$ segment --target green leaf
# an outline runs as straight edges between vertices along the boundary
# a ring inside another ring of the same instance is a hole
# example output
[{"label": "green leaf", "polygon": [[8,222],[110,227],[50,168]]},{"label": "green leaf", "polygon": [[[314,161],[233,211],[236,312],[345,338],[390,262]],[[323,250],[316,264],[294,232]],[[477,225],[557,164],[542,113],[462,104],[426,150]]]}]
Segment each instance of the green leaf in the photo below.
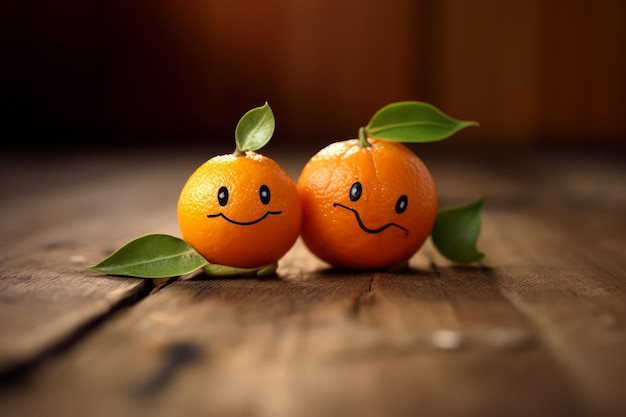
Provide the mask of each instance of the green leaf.
[{"label": "green leaf", "polygon": [[99,263],[89,268],[105,274],[128,276],[142,278],[164,278],[184,275],[198,270],[209,263],[187,243],[179,238],[162,234],[154,234],[140,237],[129,242],[121,247]]},{"label": "green leaf", "polygon": [[252,268],[243,268],[214,264],[209,264],[203,267],[205,274],[211,276],[258,276],[260,277],[272,274],[277,270],[277,262],[275,262],[264,266]]},{"label": "green leaf", "polygon": [[235,130],[236,148],[236,152],[241,153],[248,151],[255,151],[260,149],[268,143],[274,133],[275,125],[275,121],[273,113],[267,101],[263,106],[257,107],[250,110],[242,116],[237,125]]},{"label": "green leaf", "polygon": [[441,210],[438,214],[431,235],[433,243],[440,253],[450,260],[459,263],[469,263],[482,259],[485,255],[476,249],[476,245],[481,229],[481,211],[484,201],[484,197],[472,203],[456,207],[448,208]]},{"label": "green leaf", "polygon": [[373,138],[399,142],[432,142],[442,140],[449,137],[461,129],[471,126],[478,126],[478,122],[457,120],[448,116],[431,104],[417,101],[405,101],[390,104],[377,111],[365,128],[367,135]]}]

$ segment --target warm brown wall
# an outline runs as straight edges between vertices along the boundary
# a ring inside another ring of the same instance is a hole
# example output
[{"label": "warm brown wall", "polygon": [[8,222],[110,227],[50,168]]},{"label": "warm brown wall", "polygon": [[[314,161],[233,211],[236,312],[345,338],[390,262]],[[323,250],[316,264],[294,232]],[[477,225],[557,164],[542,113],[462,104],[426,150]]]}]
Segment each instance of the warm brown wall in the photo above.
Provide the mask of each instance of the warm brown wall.
[{"label": "warm brown wall", "polygon": [[441,69],[438,73],[436,99],[452,112],[467,114],[482,122],[481,133],[493,138],[523,141],[533,138],[548,141],[576,140],[583,141],[616,141],[626,139],[626,126],[623,122],[626,114],[626,2],[618,0],[518,0],[514,1],[484,0],[477,1],[448,0],[440,2],[439,21],[434,38],[438,39],[440,54],[437,59]]},{"label": "warm brown wall", "polygon": [[[112,87],[115,99],[121,106],[116,117],[132,124],[138,123],[166,130],[170,124],[180,121],[200,129],[213,129],[229,136],[242,112],[268,100],[276,113],[279,134],[328,140],[354,135],[377,108],[392,101],[414,98],[420,71],[416,61],[417,41],[415,23],[419,16],[411,0],[388,0],[384,7],[378,2],[357,0],[341,1],[302,1],[267,0],[250,2],[218,1],[184,4],[174,1],[163,2],[147,19],[143,10],[115,10],[117,20],[123,20],[121,32],[126,34],[115,39],[113,66],[118,75]],[[143,19],[139,27],[153,31],[167,39],[157,39],[147,52],[135,32],[136,19]],[[155,69],[146,80],[126,68]],[[144,98],[158,95],[162,100],[143,104]],[[163,102],[176,102],[178,106],[163,108]],[[156,112],[162,117],[158,121],[152,117]],[[138,43],[129,44],[127,38]],[[161,114],[163,110],[175,113]]]},{"label": "warm brown wall", "polygon": [[17,144],[29,144],[48,136],[53,143],[86,142],[99,138],[115,145],[115,138],[125,138],[123,143],[174,137],[182,143],[220,136],[228,144],[238,117],[249,108],[268,100],[277,116],[276,142],[286,146],[307,139],[321,144],[354,135],[376,109],[394,100],[417,99],[431,102],[453,116],[481,121],[481,128],[464,131],[461,136],[470,143],[549,141],[617,142],[625,140],[626,68],[626,2],[619,0],[385,0],[297,0],[234,1],[222,0],[127,2],[62,0],[51,2],[37,1],[8,3],[1,14],[6,75],[0,79],[2,136]]}]

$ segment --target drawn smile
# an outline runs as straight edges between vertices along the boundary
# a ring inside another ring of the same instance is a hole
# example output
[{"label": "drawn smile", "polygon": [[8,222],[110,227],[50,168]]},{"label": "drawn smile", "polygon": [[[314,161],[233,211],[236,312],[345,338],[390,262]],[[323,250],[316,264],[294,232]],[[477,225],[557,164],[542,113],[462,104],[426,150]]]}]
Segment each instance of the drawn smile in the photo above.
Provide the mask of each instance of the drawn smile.
[{"label": "drawn smile", "polygon": [[242,222],[231,219],[222,213],[212,214],[208,214],[207,217],[210,218],[223,217],[227,221],[233,224],[243,226],[247,226],[252,225],[258,223],[262,221],[270,215],[278,215],[282,213],[282,211],[267,211],[264,215],[259,218],[255,220],[246,222]]},{"label": "drawn smile", "polygon": [[376,229],[370,229],[363,223],[357,210],[351,208],[339,203],[333,203],[333,207],[339,207],[351,211],[355,216],[357,222],[360,228],[364,231],[371,234],[375,234],[380,233],[390,227],[395,227],[400,229],[404,231],[405,235],[409,235],[409,230],[395,223],[391,222],[384,225]]}]

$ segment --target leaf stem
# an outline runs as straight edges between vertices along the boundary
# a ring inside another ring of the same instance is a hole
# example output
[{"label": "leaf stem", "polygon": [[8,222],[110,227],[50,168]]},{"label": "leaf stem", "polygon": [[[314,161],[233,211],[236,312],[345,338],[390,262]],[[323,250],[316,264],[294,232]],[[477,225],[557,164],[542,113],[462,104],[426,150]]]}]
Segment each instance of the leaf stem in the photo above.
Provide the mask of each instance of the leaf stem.
[{"label": "leaf stem", "polygon": [[360,127],[359,130],[358,137],[359,143],[361,147],[370,147],[373,146],[369,143],[368,138],[367,131],[365,127]]},{"label": "leaf stem", "polygon": [[233,153],[234,156],[239,157],[247,155],[245,151],[241,151],[237,146]]}]

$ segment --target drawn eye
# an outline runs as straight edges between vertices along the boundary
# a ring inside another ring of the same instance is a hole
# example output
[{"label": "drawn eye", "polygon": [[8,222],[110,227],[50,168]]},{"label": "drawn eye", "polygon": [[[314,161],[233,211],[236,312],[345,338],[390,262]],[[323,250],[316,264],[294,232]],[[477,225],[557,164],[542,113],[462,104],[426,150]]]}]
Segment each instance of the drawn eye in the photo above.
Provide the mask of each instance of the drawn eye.
[{"label": "drawn eye", "polygon": [[349,195],[350,200],[354,202],[358,200],[361,196],[362,192],[362,186],[360,182],[355,182],[351,187]]},{"label": "drawn eye", "polygon": [[395,207],[395,209],[396,213],[401,214],[406,211],[408,204],[408,197],[405,195],[401,195],[397,201]]},{"label": "drawn eye", "polygon": [[259,191],[259,195],[261,202],[265,205],[269,204],[269,203],[271,199],[271,195],[269,187],[264,184],[260,187]]},{"label": "drawn eye", "polygon": [[223,186],[219,188],[217,198],[218,198],[218,202],[222,207],[226,205],[228,201],[229,197],[229,193],[227,187]]},{"label": "drawn eye", "polygon": [[407,207],[409,204],[409,197],[408,197],[404,194],[402,194],[396,203],[396,213],[401,214],[405,212]]}]

